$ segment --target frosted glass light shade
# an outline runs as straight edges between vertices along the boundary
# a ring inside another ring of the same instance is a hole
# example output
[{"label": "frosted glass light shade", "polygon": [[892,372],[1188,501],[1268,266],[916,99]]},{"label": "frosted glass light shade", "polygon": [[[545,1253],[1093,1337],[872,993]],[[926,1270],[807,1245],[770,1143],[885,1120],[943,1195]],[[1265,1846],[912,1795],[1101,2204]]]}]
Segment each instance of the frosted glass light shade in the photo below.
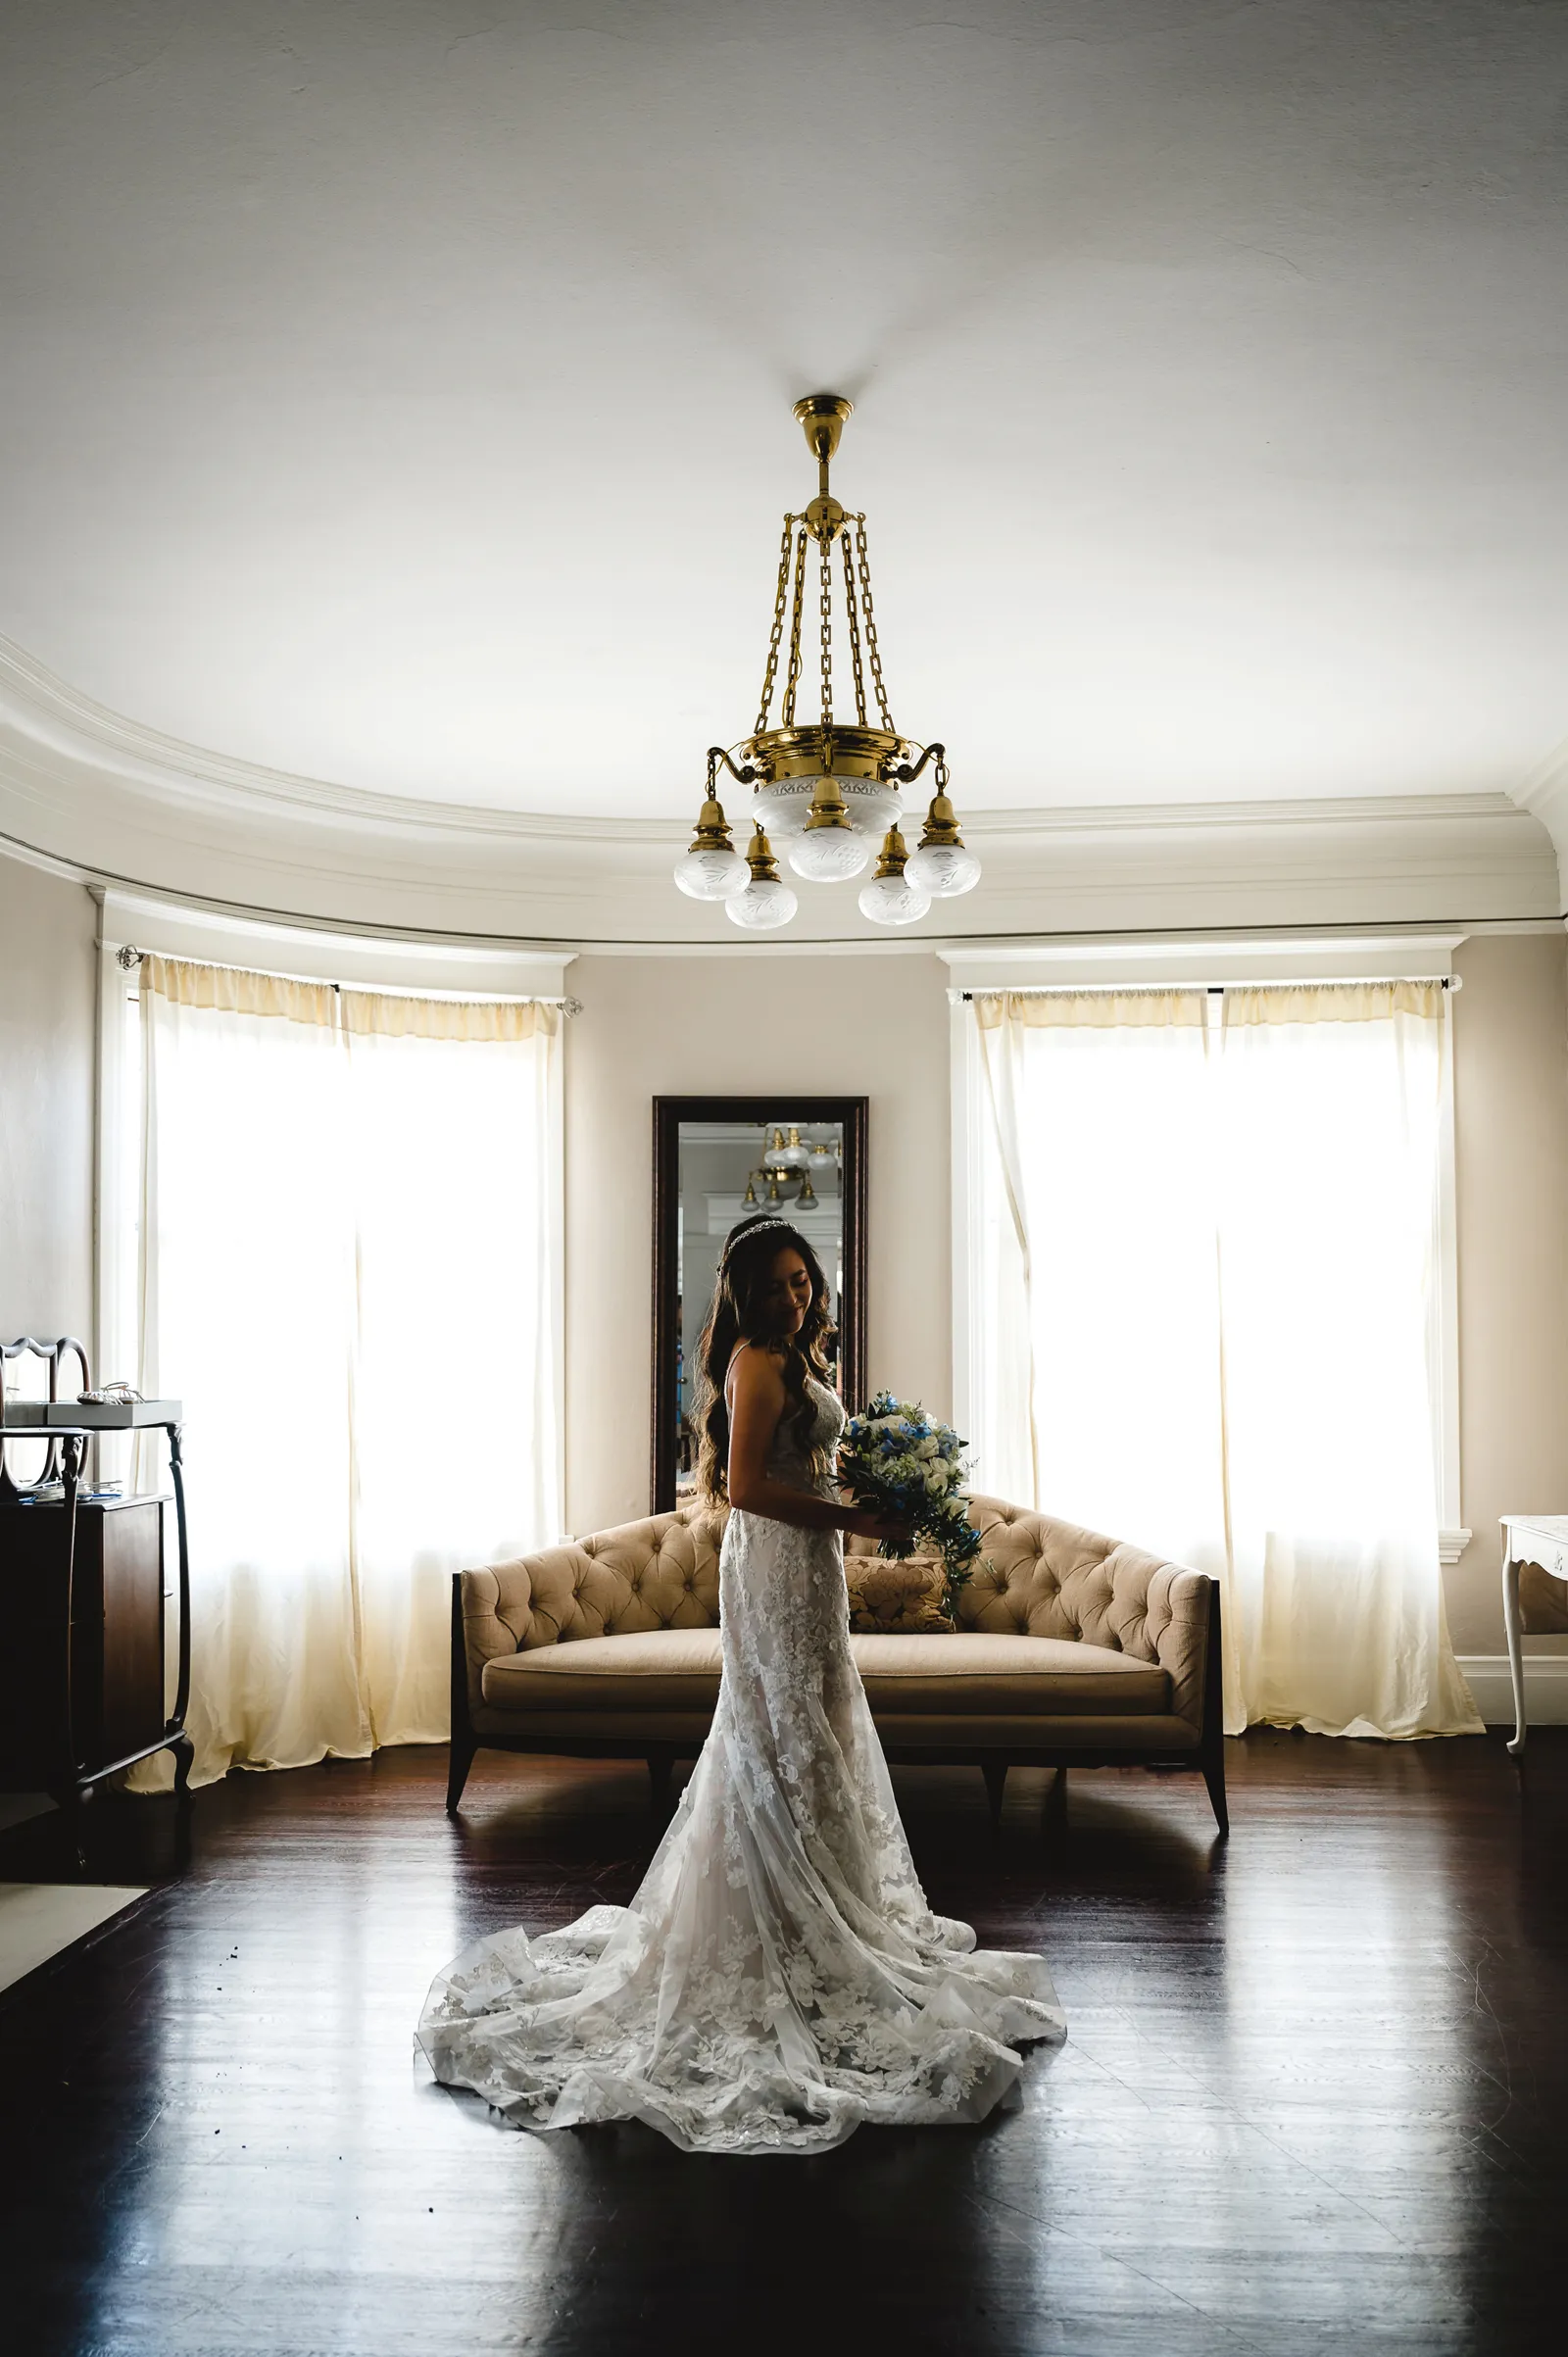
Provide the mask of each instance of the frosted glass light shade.
[{"label": "frosted glass light shade", "polygon": [[676,862],[673,872],[674,882],[688,896],[701,901],[724,901],[747,884],[749,871],[745,860],[734,848],[705,847],[692,848]]},{"label": "frosted glass light shade", "polygon": [[743,890],[725,899],[725,912],[736,925],[749,930],[772,930],[787,924],[796,913],[799,900],[792,890],[779,879],[753,879],[747,882]]},{"label": "frosted glass light shade", "polygon": [[830,882],[847,880],[862,871],[872,858],[875,845],[872,836],[850,826],[832,826],[802,833],[789,842],[788,861],[793,871],[808,880]]},{"label": "frosted glass light shade", "polygon": [[982,865],[975,855],[962,845],[936,844],[916,849],[907,861],[906,875],[910,883],[931,896],[944,899],[956,897],[973,888],[980,878]]},{"label": "frosted glass light shade", "polygon": [[[783,779],[757,789],[753,799],[758,821],[774,841],[791,843],[804,833],[819,778],[814,772],[804,776]],[[833,782],[848,810],[851,828],[879,841],[888,826],[897,822],[902,805],[895,787],[865,777],[836,776]]]},{"label": "frosted glass light shade", "polygon": [[872,921],[888,925],[902,925],[915,921],[927,912],[931,905],[929,893],[909,885],[905,875],[876,876],[862,888],[858,896],[860,911]]}]

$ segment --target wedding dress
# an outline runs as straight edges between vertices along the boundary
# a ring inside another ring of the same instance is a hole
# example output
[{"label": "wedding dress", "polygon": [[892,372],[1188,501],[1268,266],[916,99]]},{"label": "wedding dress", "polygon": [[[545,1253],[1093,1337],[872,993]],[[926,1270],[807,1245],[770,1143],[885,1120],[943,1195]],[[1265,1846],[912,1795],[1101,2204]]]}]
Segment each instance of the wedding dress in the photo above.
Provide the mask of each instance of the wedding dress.
[{"label": "wedding dress", "polygon": [[[531,1939],[515,1928],[470,1945],[433,1984],[416,2037],[439,2081],[479,2092],[513,2125],[547,2129],[637,2118],[685,2150],[740,2154],[817,2151],[842,2142],[860,2124],[972,2123],[1014,2094],[1022,2043],[1061,2038],[1065,2027],[1045,1960],[1030,1954],[975,1951],[973,1931],[930,1912],[914,1869],[850,1642],[841,1537],[732,1510],[720,1556],[721,1685],[711,1731],[644,1881],[629,1907],[596,1906],[564,1930]],[[813,1383],[814,1427],[806,1449],[781,1425],[767,1471],[791,1487],[835,1496],[831,1474],[812,1479],[811,1463],[829,1462],[845,1418],[835,1395]]]}]

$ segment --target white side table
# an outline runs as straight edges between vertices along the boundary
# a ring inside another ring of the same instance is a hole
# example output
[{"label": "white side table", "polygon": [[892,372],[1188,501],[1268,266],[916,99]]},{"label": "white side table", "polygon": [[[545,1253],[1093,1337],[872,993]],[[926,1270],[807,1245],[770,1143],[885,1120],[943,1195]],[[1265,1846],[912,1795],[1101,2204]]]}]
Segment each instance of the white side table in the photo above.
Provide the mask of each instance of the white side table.
[{"label": "white side table", "polygon": [[1527,1730],[1521,1641],[1520,1569],[1523,1564],[1532,1562],[1558,1579],[1568,1579],[1568,1516],[1537,1515],[1512,1515],[1501,1517],[1503,1612],[1516,1720],[1516,1734],[1506,1748],[1516,1757],[1524,1751]]}]

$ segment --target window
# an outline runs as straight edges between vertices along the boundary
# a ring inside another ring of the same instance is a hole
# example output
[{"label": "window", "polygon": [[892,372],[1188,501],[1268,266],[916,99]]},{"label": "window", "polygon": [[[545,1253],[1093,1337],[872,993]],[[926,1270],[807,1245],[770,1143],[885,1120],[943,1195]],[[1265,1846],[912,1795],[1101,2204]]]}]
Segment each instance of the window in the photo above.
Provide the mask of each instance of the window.
[{"label": "window", "polygon": [[1446,1339],[1443,1280],[1447,1026],[1440,982],[977,994],[961,1009],[962,1398],[983,1484],[1215,1572],[1226,1596],[1228,1723],[1266,1718],[1336,1732],[1409,1734],[1475,1724],[1443,1626],[1437,1479],[1446,1398],[1432,1371]]},{"label": "window", "polygon": [[236,1760],[280,1765],[445,1735],[451,1571],[543,1544],[560,1534],[560,1008],[542,1002],[363,991],[152,956],[127,979],[110,954],[103,1092],[101,1282],[106,1370],[184,1400],[193,1576],[193,1733],[200,1778]]}]

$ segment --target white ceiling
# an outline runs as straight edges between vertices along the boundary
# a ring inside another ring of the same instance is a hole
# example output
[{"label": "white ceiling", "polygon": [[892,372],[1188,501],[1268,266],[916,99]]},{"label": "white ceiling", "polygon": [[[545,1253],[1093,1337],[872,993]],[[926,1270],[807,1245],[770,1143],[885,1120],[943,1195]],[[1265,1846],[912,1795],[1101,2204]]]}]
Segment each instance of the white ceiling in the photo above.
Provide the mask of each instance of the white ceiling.
[{"label": "white ceiling", "polygon": [[695,805],[703,747],[752,724],[781,512],[815,487],[789,402],[820,385],[857,399],[834,487],[868,512],[896,720],[949,744],[960,809],[1517,789],[1568,729],[1568,8],[1520,0],[12,0],[0,13],[0,630],[84,694],[140,722],[228,756],[376,792],[529,810],[680,813]]}]

